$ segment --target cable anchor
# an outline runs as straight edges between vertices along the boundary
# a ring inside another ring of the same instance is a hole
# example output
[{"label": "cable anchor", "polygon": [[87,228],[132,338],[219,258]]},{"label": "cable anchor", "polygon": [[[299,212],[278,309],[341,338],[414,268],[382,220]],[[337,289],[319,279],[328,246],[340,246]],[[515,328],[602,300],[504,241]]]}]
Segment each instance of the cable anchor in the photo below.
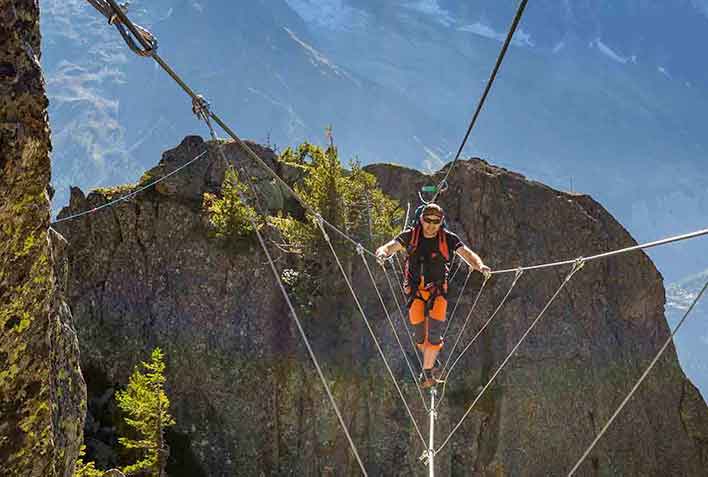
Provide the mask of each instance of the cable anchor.
[{"label": "cable anchor", "polygon": [[564,283],[568,283],[575,273],[583,268],[587,260],[583,257],[579,257],[573,262],[573,266],[571,270],[566,277],[565,276]]},{"label": "cable anchor", "polygon": [[324,218],[319,213],[315,213],[317,214],[314,214],[313,219],[315,223],[320,229],[326,241],[331,244],[331,240],[324,227]]},{"label": "cable anchor", "polygon": [[196,95],[192,100],[192,111],[200,120],[209,121],[210,115],[210,104],[203,95]]}]

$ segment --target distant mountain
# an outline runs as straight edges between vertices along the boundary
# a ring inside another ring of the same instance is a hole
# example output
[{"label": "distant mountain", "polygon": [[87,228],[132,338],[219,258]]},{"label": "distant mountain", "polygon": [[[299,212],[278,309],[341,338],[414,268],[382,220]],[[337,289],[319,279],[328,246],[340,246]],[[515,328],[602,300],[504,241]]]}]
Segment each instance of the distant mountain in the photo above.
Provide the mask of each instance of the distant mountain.
[{"label": "distant mountain", "polygon": [[[468,2],[445,0],[274,0],[266,2],[199,0],[133,1],[129,15],[158,36],[161,54],[244,137],[284,147],[308,139],[320,143],[325,126],[333,125],[335,138],[345,156],[357,156],[364,162],[396,162],[424,169],[435,169],[455,154],[518,4],[515,0]],[[708,109],[708,65],[700,59],[702,45],[708,44],[708,0],[677,0],[673,2],[547,0],[530,2],[489,99],[465,151],[554,186],[589,193],[603,203],[641,241],[708,226],[708,136],[705,132],[705,113]],[[47,75],[54,146],[55,210],[66,204],[70,183],[85,188],[136,179],[161,151],[170,148],[188,133],[207,133],[191,114],[188,98],[151,61],[132,56],[113,29],[82,0],[43,0],[44,67]],[[708,239],[650,251],[663,274],[672,280],[697,271],[695,257],[708,252]]]},{"label": "distant mountain", "polygon": [[[705,292],[703,297],[697,304],[678,332],[675,337],[680,362],[687,375],[703,394],[704,399],[708,399],[708,363],[706,359],[708,352],[708,297]],[[666,287],[666,295],[667,301],[666,312],[670,325],[673,329],[686,312],[708,279],[708,270],[701,273],[683,279]]]}]

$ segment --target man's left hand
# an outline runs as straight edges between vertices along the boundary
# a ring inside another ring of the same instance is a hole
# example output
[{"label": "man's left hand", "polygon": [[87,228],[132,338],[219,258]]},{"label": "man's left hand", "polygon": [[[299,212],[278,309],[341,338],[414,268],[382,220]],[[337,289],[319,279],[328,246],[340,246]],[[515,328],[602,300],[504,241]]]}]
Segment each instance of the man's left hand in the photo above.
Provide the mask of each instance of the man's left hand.
[{"label": "man's left hand", "polygon": [[492,276],[492,272],[491,268],[483,264],[482,264],[479,269],[479,270],[483,275],[485,278],[485,280],[489,280]]}]

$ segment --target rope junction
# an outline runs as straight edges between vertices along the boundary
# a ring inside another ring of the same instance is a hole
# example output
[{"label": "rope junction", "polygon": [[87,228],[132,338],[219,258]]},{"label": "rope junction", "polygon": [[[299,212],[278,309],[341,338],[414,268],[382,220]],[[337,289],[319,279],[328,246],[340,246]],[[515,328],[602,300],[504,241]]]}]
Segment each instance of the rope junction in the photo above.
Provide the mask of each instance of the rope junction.
[{"label": "rope junction", "polygon": [[[95,8],[117,29],[130,49],[139,56],[149,57],[156,61],[191,98],[194,115],[206,123],[213,141],[217,141],[220,154],[226,159],[211,122],[218,124],[252,160],[256,162],[292,196],[315,221],[329,246],[359,311],[412,422],[425,450],[420,458],[430,464],[432,473],[432,460],[436,454],[442,451],[508,362],[541,319],[561,291],[578,271],[589,261],[707,235],[708,229],[591,256],[531,266],[498,270],[493,274],[516,273],[511,287],[490,317],[456,359],[445,376],[445,384],[456,364],[488,326],[503,306],[524,271],[568,265],[573,266],[559,287],[498,368],[439,447],[434,448],[432,430],[438,407],[434,405],[437,390],[431,389],[431,407],[427,408],[420,385],[416,386],[432,422],[428,445],[395,377],[325,228],[325,226],[355,246],[363,261],[410,372],[417,385],[415,374],[394,325],[365,255],[376,255],[347,234],[328,222],[310,206],[212,111],[209,104],[202,96],[195,94],[157,53],[157,39],[147,30],[131,22],[126,15],[127,4],[119,6],[115,0],[86,0]],[[262,235],[253,218],[249,217],[262,249],[307,349],[349,444],[363,474],[367,473],[295,310]],[[528,1],[521,0],[508,34],[491,75],[460,146],[444,177],[434,191],[433,201],[444,191],[449,177],[464,148],[489,93]],[[648,374],[707,287],[707,282],[649,367],[569,475],[579,466]],[[56,223],[83,216],[125,200],[178,172],[205,155],[205,151],[174,171],[124,196],[96,208],[57,220]],[[421,367],[422,363],[406,321],[398,296],[384,264],[382,268]],[[486,278],[477,295],[445,364],[446,369],[487,282]],[[469,271],[450,318],[451,322],[472,271]],[[243,171],[242,176],[254,188],[248,175]],[[391,264],[394,274],[398,272],[392,257]],[[241,202],[247,203],[243,193],[239,191]],[[400,263],[396,257],[399,269],[403,273]]]}]

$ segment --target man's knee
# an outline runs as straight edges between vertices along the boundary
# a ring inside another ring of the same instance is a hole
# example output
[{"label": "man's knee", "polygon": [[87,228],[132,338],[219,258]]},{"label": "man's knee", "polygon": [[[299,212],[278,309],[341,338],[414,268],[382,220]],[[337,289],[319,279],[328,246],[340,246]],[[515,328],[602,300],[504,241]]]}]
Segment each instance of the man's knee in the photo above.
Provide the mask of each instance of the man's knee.
[{"label": "man's knee", "polygon": [[421,346],[424,344],[425,338],[425,325],[424,321],[413,326],[414,328],[415,341],[417,345]]},{"label": "man's knee", "polygon": [[429,319],[429,327],[428,340],[432,346],[442,346],[442,336],[444,329],[444,322],[433,319]]}]

